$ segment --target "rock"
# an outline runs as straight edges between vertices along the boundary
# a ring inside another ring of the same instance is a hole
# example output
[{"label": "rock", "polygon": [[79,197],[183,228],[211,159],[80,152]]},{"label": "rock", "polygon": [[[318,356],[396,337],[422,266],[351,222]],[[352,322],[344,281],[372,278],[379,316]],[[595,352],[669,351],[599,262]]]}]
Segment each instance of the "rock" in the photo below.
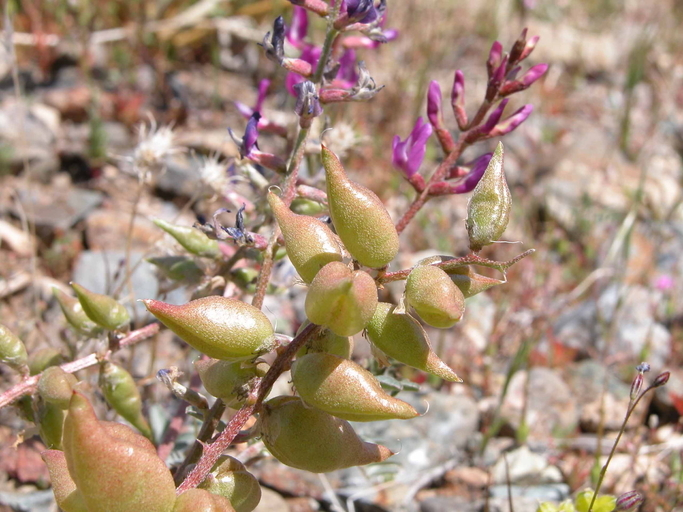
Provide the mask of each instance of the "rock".
[{"label": "rock", "polygon": [[461,512],[480,512],[483,508],[484,504],[483,500],[474,501],[458,496],[433,496],[422,501],[419,505],[419,512],[452,512],[456,511]]},{"label": "rock", "polygon": [[503,484],[490,487],[489,492],[492,498],[506,499],[509,492],[514,497],[521,497],[535,500],[538,502],[550,501],[551,502],[559,502],[569,497],[571,490],[568,484],[560,483],[552,483],[554,484],[524,486]]},{"label": "rock", "polygon": [[[127,213],[122,215],[121,211],[111,208],[101,208],[91,213],[86,220],[86,238],[89,249],[96,251],[116,251],[126,247],[130,219]],[[148,217],[137,216],[134,223],[132,233],[131,246],[134,250],[146,251],[152,248],[150,243],[156,239],[161,239],[164,234]],[[170,213],[164,217],[171,217]]]},{"label": "rock", "polygon": [[268,459],[259,464],[254,467],[252,473],[258,478],[260,482],[271,488],[275,489],[287,496],[316,498],[318,500],[323,499],[325,492],[319,477],[315,474],[286,466],[275,459]]},{"label": "rock", "polygon": [[473,347],[477,352],[483,352],[488,345],[488,341],[493,329],[494,318],[496,311],[496,305],[487,293],[481,293],[467,299],[465,313],[461,322],[457,325],[465,339],[463,340],[458,336],[459,342],[463,346]]},{"label": "rock", "polygon": [[18,492],[0,492],[0,504],[10,506],[12,511],[21,512],[50,512],[56,509],[53,492],[51,490],[38,491],[26,493]]},{"label": "rock", "polygon": [[290,509],[285,499],[281,495],[274,491],[264,487],[262,487],[262,495],[260,503],[254,510],[254,512],[289,512]]},{"label": "rock", "polygon": [[[496,463],[492,470],[492,478],[494,483],[504,486],[509,482],[513,484],[554,484],[562,482],[563,478],[561,473],[558,468],[550,464],[545,456],[533,452],[525,445],[513,451],[505,453]],[[496,495],[492,491],[492,496]]]}]

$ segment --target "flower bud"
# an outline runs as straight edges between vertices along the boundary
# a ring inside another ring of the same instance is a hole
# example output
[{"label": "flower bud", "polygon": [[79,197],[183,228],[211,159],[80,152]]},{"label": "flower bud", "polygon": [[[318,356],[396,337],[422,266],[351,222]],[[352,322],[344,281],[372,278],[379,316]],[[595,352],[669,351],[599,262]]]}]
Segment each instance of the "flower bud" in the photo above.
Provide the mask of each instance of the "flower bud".
[{"label": "flower bud", "polygon": [[261,431],[263,442],[271,453],[281,462],[292,467],[316,473],[323,473],[349,467],[384,461],[393,454],[389,449],[381,445],[364,442],[360,439],[348,422],[306,405],[297,397],[280,396],[264,403],[261,419]]},{"label": "flower bud", "polygon": [[189,252],[198,256],[213,258],[217,257],[220,253],[217,241],[211,239],[205,234],[199,230],[192,227],[177,226],[160,219],[154,219],[153,223],[172,236],[179,244]]},{"label": "flower bud", "polygon": [[505,177],[503,165],[503,145],[499,143],[483,176],[475,188],[468,205],[468,216],[466,223],[471,251],[478,252],[485,246],[497,241],[506,229],[509,219],[511,204],[511,195]]},{"label": "flower bud", "polygon": [[644,377],[643,373],[638,372],[636,375],[632,383],[630,391],[630,400],[633,401],[637,398],[640,393],[644,381]]},{"label": "flower bud", "polygon": [[360,264],[374,268],[384,267],[396,256],[399,246],[398,234],[390,217],[381,201],[373,192],[362,186],[349,181],[339,159],[328,148],[322,146],[322,161],[326,172],[327,192],[330,214],[337,233],[350,253]]},{"label": "flower bud", "polygon": [[135,427],[146,437],[151,439],[152,433],[149,424],[142,413],[142,402],[140,394],[136,384],[132,376],[123,367],[107,362],[103,365],[100,377],[100,386],[106,401],[115,411]]},{"label": "flower bud", "polygon": [[386,393],[372,374],[351,360],[324,353],[311,353],[295,360],[292,367],[292,379],[297,392],[306,403],[335,416],[350,421],[374,421],[388,419],[409,419],[418,416],[417,411],[410,405]]},{"label": "flower bud", "polygon": [[124,306],[109,296],[95,293],[77,284],[72,282],[71,285],[77,295],[83,310],[90,319],[97,324],[109,330],[118,330],[128,326],[130,322],[130,317],[128,312]]},{"label": "flower bud", "polygon": [[5,326],[0,323],[0,362],[5,363],[17,371],[24,373],[28,372],[27,363],[28,357],[24,343]]},{"label": "flower bud", "polygon": [[223,497],[202,489],[193,488],[186,491],[177,497],[173,512],[236,512],[229,500]]},{"label": "flower bud", "polygon": [[249,382],[258,377],[263,376],[263,373],[259,367],[252,365],[247,366],[243,368],[241,362],[224,361],[220,361],[215,360],[198,360],[193,363],[206,390],[212,395],[223,400],[229,407],[233,407],[238,404],[244,401],[249,392]]},{"label": "flower bud", "polygon": [[465,309],[464,297],[461,291],[446,273],[438,267],[431,265],[417,265],[410,273],[406,282],[405,295],[406,303],[413,308],[424,322],[433,327],[442,328],[450,328],[461,319]]},{"label": "flower bud", "polygon": [[154,453],[142,448],[137,444],[112,436],[108,431],[97,419],[91,405],[82,394],[75,392],[71,400],[64,430],[64,451],[69,473],[81,493],[88,510],[94,510],[112,512],[128,512],[135,510],[150,512],[167,512],[173,509],[175,501],[175,486],[170,472],[162,460]]},{"label": "flower bud", "polygon": [[233,457],[223,456],[219,460],[213,470],[199,487],[229,500],[236,512],[250,512],[258,506],[261,498],[261,489],[258,481],[252,474],[248,472],[243,464]]},{"label": "flower bud", "polygon": [[41,457],[46,464],[49,472],[53,492],[57,503],[61,510],[65,512],[88,512],[82,494],[77,488],[68,470],[64,452],[57,450],[46,450],[41,453]]},{"label": "flower bud", "polygon": [[49,402],[41,401],[37,408],[36,417],[36,422],[39,427],[40,438],[48,449],[62,449],[62,440],[65,417],[64,410],[57,405]]},{"label": "flower bud", "polygon": [[271,350],[274,344],[274,330],[269,320],[259,309],[240,301],[219,296],[212,296],[194,300],[184,305],[174,305],[154,300],[144,300],[146,307],[152,314],[192,347],[209,356],[218,359],[250,358]]},{"label": "flower bud", "polygon": [[148,258],[146,261],[156,266],[164,277],[175,281],[189,283],[198,283],[204,275],[203,270],[199,267],[195,261],[185,256],[167,256],[163,257]]},{"label": "flower bud", "polygon": [[66,294],[54,286],[53,293],[58,302],[67,322],[78,332],[86,336],[93,336],[98,334],[103,330],[87,316],[79,300]]},{"label": "flower bud", "polygon": [[267,194],[268,200],[283,235],[288,255],[293,265],[306,283],[310,283],[321,268],[331,261],[342,262],[342,243],[338,236],[333,233],[325,223],[312,217],[297,214],[291,211],[281,199],[271,191]]},{"label": "flower bud", "polygon": [[388,356],[410,366],[427,372],[452,382],[462,382],[455,372],[442,361],[432,349],[431,345],[426,333],[419,323],[408,314],[394,314],[395,305],[379,302],[372,319],[366,327],[368,337],[371,342]]},{"label": "flower bud", "polygon": [[670,376],[670,372],[666,371],[657,376],[653,382],[652,387],[660,387],[665,385],[669,380]]},{"label": "flower bud", "polygon": [[617,498],[615,512],[635,512],[638,508],[644,502],[644,497],[637,491],[633,490],[622,494]]},{"label": "flower bud", "polygon": [[36,375],[42,372],[47,368],[53,366],[57,366],[63,363],[64,359],[60,351],[53,347],[45,347],[30,353],[28,360],[28,364],[30,375]]},{"label": "flower bud", "polygon": [[492,287],[506,282],[478,274],[473,270],[471,266],[461,266],[449,272],[449,278],[458,286],[465,299],[487,290]]},{"label": "flower bud", "polygon": [[451,103],[454,115],[460,129],[465,130],[468,124],[468,119],[465,107],[465,84],[464,75],[461,70],[456,70],[454,80],[451,96]]},{"label": "flower bud", "polygon": [[340,336],[351,336],[361,331],[372,317],[377,304],[377,289],[373,278],[365,272],[358,270],[354,272],[341,262],[331,262],[321,269],[311,283],[305,301],[305,309],[308,319],[315,324],[326,326],[336,334]]},{"label": "flower bud", "polygon": [[[340,336],[334,333],[331,330],[327,329],[318,335],[311,338],[297,353],[297,357],[302,357],[309,353],[313,353],[322,352],[335,355],[346,359],[350,358],[354,348],[353,338],[349,336]],[[300,326],[298,333],[311,323],[307,321]]]},{"label": "flower bud", "polygon": [[44,370],[38,382],[37,390],[40,395],[44,400],[57,406],[61,409],[67,409],[72,395],[74,386],[78,381],[74,375],[66,372],[58,366],[52,366]]},{"label": "flower bud", "polygon": [[499,123],[488,133],[488,137],[501,137],[511,132],[521,125],[530,115],[533,110],[533,105],[527,104],[522,107]]}]

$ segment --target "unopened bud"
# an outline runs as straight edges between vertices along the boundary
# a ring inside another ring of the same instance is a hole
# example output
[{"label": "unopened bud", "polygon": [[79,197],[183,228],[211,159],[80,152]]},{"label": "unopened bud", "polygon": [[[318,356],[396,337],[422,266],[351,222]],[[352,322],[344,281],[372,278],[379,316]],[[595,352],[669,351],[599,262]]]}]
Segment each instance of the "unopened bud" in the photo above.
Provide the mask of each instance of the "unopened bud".
[{"label": "unopened bud", "polygon": [[632,383],[630,391],[630,400],[632,401],[636,399],[640,393],[644,380],[643,374],[639,372],[636,375]]},{"label": "unopened bud", "polygon": [[167,222],[161,219],[153,219],[154,224],[169,234],[184,248],[189,252],[196,255],[206,257],[217,257],[220,253],[218,246],[218,242],[209,238],[206,234],[197,229],[192,227],[178,226]]},{"label": "unopened bud", "polygon": [[468,118],[465,109],[465,84],[464,75],[461,70],[457,70],[455,73],[454,83],[451,95],[451,103],[454,114],[459,127],[462,130],[466,129],[468,122]]},{"label": "unopened bud", "polygon": [[300,118],[300,127],[305,128],[310,127],[312,120],[321,114],[323,110],[314,84],[309,81],[304,81],[293,86],[297,96],[295,108],[295,112]]},{"label": "unopened bud", "polygon": [[28,373],[27,362],[28,357],[24,343],[5,326],[0,323],[0,362],[4,363],[16,370],[22,373]]},{"label": "unopened bud", "polygon": [[489,79],[493,76],[494,72],[499,68],[501,61],[503,52],[503,48],[502,44],[498,41],[494,41],[490,50],[488,59],[486,63],[487,71]]},{"label": "unopened bud", "polygon": [[622,494],[617,498],[615,512],[635,512],[640,506],[643,503],[644,499],[643,495],[636,491],[634,490]]},{"label": "unopened bud", "polygon": [[660,387],[665,385],[669,380],[670,376],[670,373],[671,372],[667,371],[662,373],[656,377],[653,383],[653,387]]},{"label": "unopened bud", "polygon": [[284,57],[284,50],[285,28],[284,18],[281,15],[274,20],[272,36],[271,38],[271,32],[266,33],[261,45],[265,50],[267,58],[279,64],[281,63]]}]

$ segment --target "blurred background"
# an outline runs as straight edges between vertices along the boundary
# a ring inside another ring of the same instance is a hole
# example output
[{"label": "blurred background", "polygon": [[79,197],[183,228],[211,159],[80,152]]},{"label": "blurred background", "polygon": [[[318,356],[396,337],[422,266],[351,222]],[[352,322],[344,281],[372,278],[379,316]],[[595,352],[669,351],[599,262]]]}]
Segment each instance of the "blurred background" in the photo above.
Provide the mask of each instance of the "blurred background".
[{"label": "blurred background", "polygon": [[[391,164],[393,136],[407,137],[418,116],[426,117],[426,91],[431,79],[440,82],[446,110],[456,68],[466,79],[466,107],[471,116],[485,95],[487,53],[496,39],[508,50],[524,28],[541,38],[529,61],[551,66],[544,78],[512,99],[509,113],[528,103],[535,109],[523,125],[505,138],[505,168],[514,204],[505,239],[521,244],[494,244],[481,254],[504,261],[532,247],[537,251],[509,270],[506,284],[469,299],[464,320],[453,329],[428,331],[439,353],[467,383],[451,387],[405,371],[400,375],[422,386],[406,399],[430,411],[417,421],[362,424],[358,429],[366,438],[386,442],[400,453],[386,465],[337,472],[323,479],[280,465],[267,457],[252,468],[267,489],[260,510],[391,510],[452,511],[509,510],[508,492],[512,493],[515,512],[535,511],[539,501],[559,501],[592,484],[596,462],[610,447],[626,411],[635,366],[643,360],[653,365],[647,380],[668,369],[672,380],[637,409],[602,490],[615,494],[637,488],[647,496],[642,511],[682,511],[683,315],[683,187],[683,3],[676,0],[431,0],[389,0],[385,28],[399,31],[395,41],[357,52],[382,90],[371,102],[336,105],[325,111],[329,140],[353,177],[379,193],[395,220],[408,208],[415,192]],[[241,136],[247,123],[234,101],[253,107],[261,79],[272,81],[261,113],[294,133],[294,100],[284,87],[286,72],[267,60],[258,45],[278,14],[291,19],[292,4],[283,0],[199,0],[71,1],[7,0],[0,49],[0,321],[19,333],[30,350],[56,346],[69,358],[89,353],[97,345],[73,338],[50,291],[73,280],[95,291],[122,294],[140,326],[148,320],[133,298],[161,297],[180,304],[197,288],[167,281],[144,259],[176,250],[150,219],[161,218],[188,226],[223,206],[235,210],[245,201],[248,226],[258,225],[262,197],[226,128]],[[51,510],[51,495],[38,441],[12,410],[2,409],[0,419],[0,510]],[[433,254],[467,255],[466,195],[433,199],[404,232],[395,271]],[[164,332],[152,344],[120,356],[144,387],[153,423],[163,426],[175,409],[154,376],[158,369],[176,364],[191,375],[191,353]],[[301,321],[303,288],[291,288],[291,266],[279,265],[266,309],[280,331],[292,334]],[[445,156],[433,136],[420,172],[427,177]],[[285,138],[265,133],[259,139],[260,149],[287,157]],[[142,158],[152,159],[159,169],[141,181],[132,164]],[[495,147],[495,139],[467,149],[463,163]],[[325,22],[311,19],[308,38],[321,44]],[[0,367],[0,383],[5,390],[17,378]],[[357,358],[369,358],[369,349],[358,335]],[[123,275],[132,269],[133,293],[124,292]],[[446,111],[446,126],[456,134],[456,120]],[[402,290],[391,285],[386,294],[397,300]],[[187,439],[191,440],[197,424],[188,424]],[[307,162],[310,175],[317,171],[314,159]]]}]

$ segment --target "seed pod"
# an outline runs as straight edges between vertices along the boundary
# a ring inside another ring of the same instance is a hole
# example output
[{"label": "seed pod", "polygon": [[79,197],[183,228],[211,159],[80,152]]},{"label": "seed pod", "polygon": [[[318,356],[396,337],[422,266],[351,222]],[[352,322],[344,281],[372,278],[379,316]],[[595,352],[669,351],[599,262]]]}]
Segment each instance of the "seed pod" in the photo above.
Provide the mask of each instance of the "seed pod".
[{"label": "seed pod", "polygon": [[[309,353],[313,353],[322,352],[332,354],[346,359],[350,358],[354,348],[353,338],[349,336],[340,336],[334,333],[331,330],[327,329],[317,336],[312,337],[297,353],[297,357],[301,357]],[[300,326],[298,333],[311,323],[307,321]]]},{"label": "seed pod", "polygon": [[71,284],[77,295],[84,312],[92,321],[108,330],[119,330],[129,326],[130,321],[130,317],[128,312],[124,306],[109,296],[95,293],[73,282]]},{"label": "seed pod", "polygon": [[407,314],[394,314],[395,305],[387,303],[379,303],[372,319],[366,327],[368,337],[371,342],[388,356],[410,366],[427,372],[452,382],[463,382],[433,351],[426,333],[417,321]]},{"label": "seed pod", "polygon": [[95,336],[103,330],[87,316],[79,300],[66,294],[54,286],[53,293],[58,302],[68,324],[76,330],[77,332],[87,336]]},{"label": "seed pod", "polygon": [[235,458],[227,456],[222,456],[209,475],[199,487],[229,500],[236,512],[250,512],[256,508],[260,501],[262,492],[258,481],[252,474],[248,472],[243,464]]},{"label": "seed pod", "polygon": [[301,215],[313,216],[318,215],[325,211],[324,205],[319,202],[304,198],[295,198],[291,204],[291,210],[295,213]]},{"label": "seed pod", "polygon": [[41,453],[41,457],[46,464],[49,472],[53,492],[57,503],[61,510],[65,512],[88,512],[82,494],[77,488],[68,470],[64,452],[57,450],[46,450]]},{"label": "seed pod", "polygon": [[238,300],[217,296],[212,296],[194,300],[186,304],[178,306],[154,300],[144,300],[147,309],[165,325],[191,346],[210,357],[218,359],[246,359],[271,350],[274,345],[274,330],[269,320],[259,309]]},{"label": "seed pod", "polygon": [[347,421],[340,419],[314,408],[308,407],[297,397],[280,396],[264,403],[261,419],[261,430],[263,442],[271,453],[281,462],[292,467],[316,473],[324,473],[348,467],[384,461],[393,454],[388,448],[361,440]]},{"label": "seed pod", "polygon": [[236,512],[228,499],[203,489],[192,488],[177,497],[173,512]]},{"label": "seed pod", "polygon": [[315,324],[326,326],[338,336],[351,336],[361,331],[371,318],[377,305],[377,289],[373,278],[364,271],[352,271],[344,264],[340,262],[331,262],[321,269],[315,277],[310,286],[305,301],[305,309],[308,319]]},{"label": "seed pod", "polygon": [[36,422],[39,427],[40,438],[48,449],[62,449],[62,440],[65,417],[64,410],[57,405],[46,401],[40,401],[36,414]]},{"label": "seed pod", "polygon": [[154,455],[157,453],[156,448],[149,439],[139,434],[127,425],[113,421],[99,421],[100,425],[104,431],[110,436],[117,439],[134,445],[140,449]]},{"label": "seed pod", "polygon": [[88,510],[96,510],[100,512],[128,512],[135,510],[150,512],[170,512],[175,504],[175,486],[170,472],[163,461],[154,454],[138,445],[110,435],[97,419],[91,405],[82,394],[75,392],[71,400],[64,430],[64,451],[70,475],[81,493]]},{"label": "seed pod", "polygon": [[249,391],[249,382],[256,378],[264,375],[263,367],[259,365],[250,365],[243,368],[242,362],[222,361],[214,360],[196,360],[194,365],[206,390],[212,395],[223,400],[231,408],[245,401]]},{"label": "seed pod", "polygon": [[468,216],[466,223],[469,239],[470,249],[476,253],[484,247],[500,239],[508,224],[511,206],[511,197],[505,176],[503,162],[503,144],[499,143],[482,177],[473,192],[468,204]]},{"label": "seed pod", "polygon": [[149,424],[142,413],[142,402],[140,394],[136,384],[132,376],[124,368],[108,362],[104,362],[100,375],[100,386],[106,401],[116,412],[133,425],[146,437],[151,439],[152,433]]},{"label": "seed pod", "polygon": [[46,347],[32,352],[29,356],[28,361],[29,370],[31,375],[36,375],[42,372],[47,368],[53,366],[57,366],[63,363],[64,359],[61,353],[58,349],[51,347]]},{"label": "seed pod", "polygon": [[326,173],[326,182],[329,210],[335,228],[345,247],[360,264],[374,268],[384,267],[395,258],[399,248],[399,238],[393,222],[380,199],[370,190],[349,180],[338,158],[328,148],[322,146],[322,160]]},{"label": "seed pod", "polygon": [[0,362],[5,363],[17,371],[24,373],[28,373],[27,361],[28,357],[24,343],[5,326],[0,323]]},{"label": "seed pod", "polygon": [[468,298],[472,296],[487,290],[497,285],[503,284],[506,282],[475,273],[471,266],[467,266],[456,267],[453,271],[449,270],[448,274],[450,278],[462,292],[464,298]]},{"label": "seed pod", "polygon": [[291,211],[279,197],[271,191],[268,195],[268,201],[283,235],[287,252],[294,267],[306,283],[310,283],[321,268],[331,261],[342,262],[342,243],[338,236],[333,233],[326,224],[319,220],[305,215],[299,215]]},{"label": "seed pod", "polygon": [[195,261],[188,257],[184,256],[167,256],[163,257],[148,258],[146,261],[156,266],[163,275],[169,279],[180,282],[189,283],[198,283],[204,275],[203,270],[199,267]]},{"label": "seed pod", "polygon": [[191,227],[177,226],[160,219],[153,219],[153,223],[172,236],[181,246],[189,252],[198,256],[213,258],[218,257],[220,253],[218,242],[209,238],[208,236],[199,230]]},{"label": "seed pod", "polygon": [[387,394],[372,374],[354,362],[334,355],[322,353],[311,353],[295,360],[292,367],[292,379],[297,392],[306,403],[335,416],[350,421],[374,421],[388,419],[408,419],[418,416],[417,411],[408,404]]},{"label": "seed pod", "polygon": [[64,410],[68,408],[74,386],[78,381],[74,375],[66,372],[58,366],[53,366],[44,370],[38,382],[38,392],[45,401],[51,403]]},{"label": "seed pod", "polygon": [[441,268],[431,265],[419,265],[413,268],[406,281],[405,296],[406,303],[413,308],[424,322],[433,327],[442,328],[450,328],[461,319],[464,312],[465,306],[463,294],[447,274]]},{"label": "seed pod", "polygon": [[256,289],[256,285],[259,273],[256,269],[249,267],[243,267],[234,269],[230,272],[231,280],[238,286],[249,293],[254,293]]}]

